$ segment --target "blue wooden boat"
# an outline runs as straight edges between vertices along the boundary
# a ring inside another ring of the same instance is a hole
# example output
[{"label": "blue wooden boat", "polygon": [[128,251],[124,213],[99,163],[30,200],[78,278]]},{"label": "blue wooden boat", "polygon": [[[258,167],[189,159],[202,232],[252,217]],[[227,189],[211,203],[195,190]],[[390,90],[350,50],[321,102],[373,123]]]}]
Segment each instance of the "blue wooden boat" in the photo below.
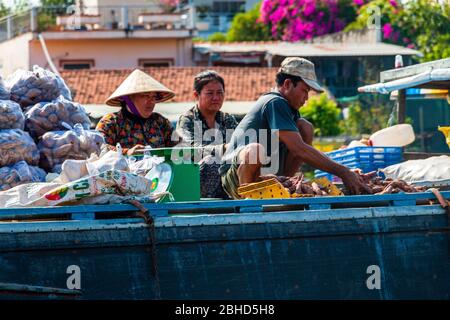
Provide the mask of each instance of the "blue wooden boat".
[{"label": "blue wooden boat", "polygon": [[[426,193],[359,196],[259,200],[206,201],[153,204],[144,204],[140,211],[132,204],[13,209],[0,209],[0,298],[5,299],[450,299],[450,257],[449,212],[437,203],[434,193]],[[442,192],[443,198],[450,199],[450,192]]]}]

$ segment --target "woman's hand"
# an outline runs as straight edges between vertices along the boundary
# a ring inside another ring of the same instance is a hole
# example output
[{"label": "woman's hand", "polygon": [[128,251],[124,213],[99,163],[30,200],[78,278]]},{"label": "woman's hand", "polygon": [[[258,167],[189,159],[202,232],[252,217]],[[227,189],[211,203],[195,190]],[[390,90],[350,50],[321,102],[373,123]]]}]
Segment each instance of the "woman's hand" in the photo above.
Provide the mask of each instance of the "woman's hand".
[{"label": "woman's hand", "polygon": [[133,155],[137,153],[143,153],[145,146],[144,146],[140,144],[137,144],[139,145],[135,145],[132,149],[131,147],[127,152],[128,157],[129,156]]}]

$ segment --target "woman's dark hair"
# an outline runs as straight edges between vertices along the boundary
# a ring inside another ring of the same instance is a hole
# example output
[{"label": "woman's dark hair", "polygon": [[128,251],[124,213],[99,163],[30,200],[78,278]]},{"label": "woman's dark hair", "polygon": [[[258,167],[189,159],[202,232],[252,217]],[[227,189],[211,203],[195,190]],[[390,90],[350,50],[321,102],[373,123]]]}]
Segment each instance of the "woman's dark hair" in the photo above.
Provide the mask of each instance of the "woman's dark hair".
[{"label": "woman's dark hair", "polygon": [[294,86],[295,88],[299,82],[302,81],[302,78],[298,76],[291,75],[280,72],[279,71],[276,75],[276,82],[278,86],[282,86],[285,80],[290,79]]},{"label": "woman's dark hair", "polygon": [[204,86],[211,82],[215,81],[219,82],[222,86],[225,91],[225,86],[224,79],[216,72],[212,70],[207,70],[201,72],[195,76],[194,81],[194,89],[199,95]]}]

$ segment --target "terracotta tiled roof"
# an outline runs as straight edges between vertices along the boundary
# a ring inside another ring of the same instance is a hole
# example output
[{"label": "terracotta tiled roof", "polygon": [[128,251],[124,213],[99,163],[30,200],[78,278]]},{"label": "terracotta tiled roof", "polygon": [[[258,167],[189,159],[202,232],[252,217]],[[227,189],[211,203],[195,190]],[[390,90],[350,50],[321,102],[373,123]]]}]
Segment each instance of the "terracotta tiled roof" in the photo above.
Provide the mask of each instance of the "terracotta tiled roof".
[{"label": "terracotta tiled roof", "polygon": [[[274,86],[277,68],[227,67],[172,67],[170,68],[147,68],[142,70],[146,72],[169,88],[176,92],[176,96],[170,101],[175,102],[185,102],[194,100],[192,95],[193,87],[193,80],[195,75],[203,70],[210,69],[214,70],[224,77],[226,89],[226,101],[254,101],[262,94]],[[61,74],[67,84],[75,94],[74,100],[83,104],[103,104],[106,99],[133,70],[92,70],[62,71]]]}]

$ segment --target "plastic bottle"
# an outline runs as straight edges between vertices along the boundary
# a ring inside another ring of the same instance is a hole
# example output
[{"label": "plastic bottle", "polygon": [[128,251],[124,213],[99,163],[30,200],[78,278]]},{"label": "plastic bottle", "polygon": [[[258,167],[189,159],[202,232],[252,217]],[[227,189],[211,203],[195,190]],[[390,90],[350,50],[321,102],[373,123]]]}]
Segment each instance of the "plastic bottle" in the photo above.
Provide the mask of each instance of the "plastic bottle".
[{"label": "plastic bottle", "polygon": [[391,127],[386,128],[376,132],[370,136],[370,140],[373,146],[396,147],[402,147],[414,142],[415,138],[414,132],[412,126],[409,124],[399,124]]}]

